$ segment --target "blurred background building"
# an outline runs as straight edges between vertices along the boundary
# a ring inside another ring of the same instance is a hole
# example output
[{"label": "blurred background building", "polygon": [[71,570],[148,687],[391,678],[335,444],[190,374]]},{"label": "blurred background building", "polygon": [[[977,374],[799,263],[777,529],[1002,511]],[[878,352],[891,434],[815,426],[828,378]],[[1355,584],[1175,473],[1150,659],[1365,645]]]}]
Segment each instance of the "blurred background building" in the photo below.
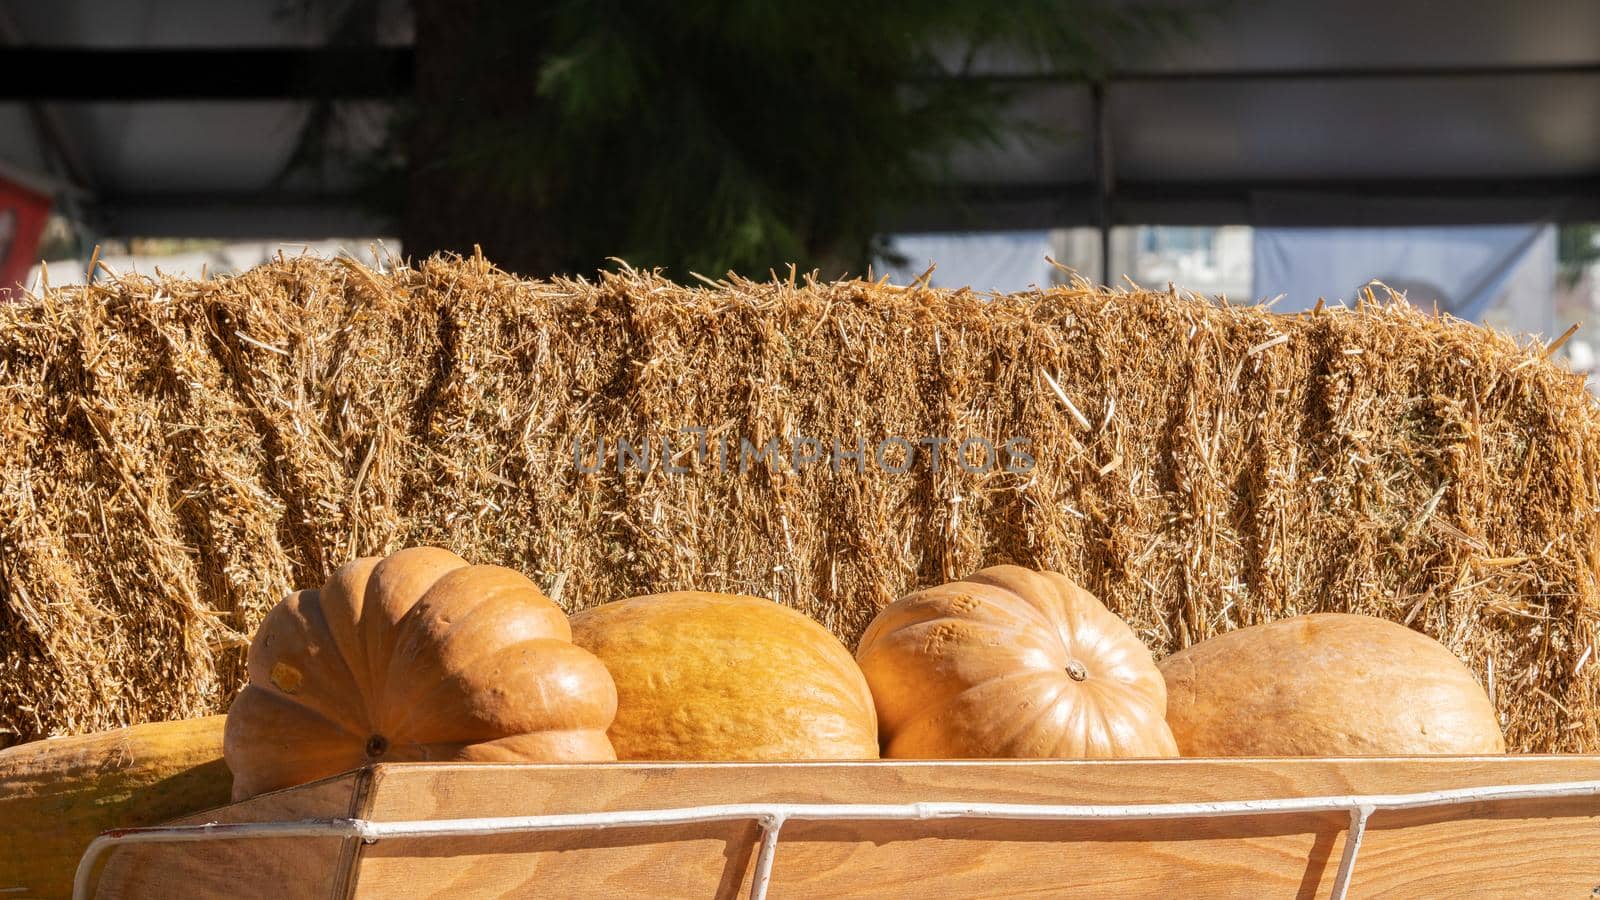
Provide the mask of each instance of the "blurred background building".
[{"label": "blurred background building", "polygon": [[[1093,279],[1275,301],[1284,312],[1351,298],[1374,278],[1405,292],[1414,302],[1519,333],[1550,336],[1600,310],[1600,6],[1593,1],[1425,0],[1085,2],[1064,13],[1017,12],[1014,4],[931,2],[904,23],[879,10],[823,0],[780,12],[726,3],[524,5],[506,0],[0,0],[0,283],[54,283],[85,279],[92,254],[110,270],[199,275],[241,269],[283,252],[393,254],[472,249],[524,274],[594,270],[616,254],[680,277],[738,269],[757,276],[792,262],[833,274],[866,270],[941,284],[1014,291],[1067,278],[1047,257]],[[1576,367],[1596,364],[1585,328],[1565,347]]]}]

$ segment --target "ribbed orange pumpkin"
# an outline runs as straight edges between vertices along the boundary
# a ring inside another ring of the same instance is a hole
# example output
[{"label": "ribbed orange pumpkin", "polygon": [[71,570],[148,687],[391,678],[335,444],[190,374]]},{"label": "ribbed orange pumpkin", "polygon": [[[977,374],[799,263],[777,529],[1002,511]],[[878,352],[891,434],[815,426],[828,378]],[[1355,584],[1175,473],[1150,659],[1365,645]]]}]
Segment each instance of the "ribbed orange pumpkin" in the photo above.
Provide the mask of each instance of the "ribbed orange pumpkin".
[{"label": "ribbed orange pumpkin", "polygon": [[886,758],[1056,758],[1171,757],[1178,751],[1165,719],[1166,688],[1148,650],[1129,627],[1092,596],[1063,575],[1007,565],[984,569],[966,578],[904,596],[880,612],[862,638],[856,656],[874,695]]},{"label": "ribbed orange pumpkin", "polygon": [[270,611],[253,638],[248,657],[249,681],[228,712],[223,746],[237,799],[322,778],[376,761],[596,761],[616,758],[605,733],[616,713],[616,689],[600,660],[572,644],[567,617],[529,580],[511,569],[470,564],[444,549],[420,547],[349,563],[334,573],[321,589],[293,593]]}]

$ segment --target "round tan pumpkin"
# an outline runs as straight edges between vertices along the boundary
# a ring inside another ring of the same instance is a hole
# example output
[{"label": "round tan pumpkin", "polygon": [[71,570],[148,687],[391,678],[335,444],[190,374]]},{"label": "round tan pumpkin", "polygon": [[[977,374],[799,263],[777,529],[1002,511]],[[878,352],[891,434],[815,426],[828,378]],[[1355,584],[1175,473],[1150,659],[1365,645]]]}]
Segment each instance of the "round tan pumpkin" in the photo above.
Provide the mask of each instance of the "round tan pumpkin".
[{"label": "round tan pumpkin", "polygon": [[688,591],[630,598],[595,607],[572,617],[574,642],[599,656],[613,675],[619,695],[618,714],[608,734],[621,760],[827,760],[877,758],[877,731],[870,692],[849,651],[818,622],[770,600],[745,596]]},{"label": "round tan pumpkin", "polygon": [[576,762],[615,759],[605,733],[616,711],[616,689],[599,659],[571,644],[567,617],[530,581],[510,568],[470,564],[444,549],[422,547],[403,549],[386,558],[361,558],[338,569],[320,589],[295,592],[269,611],[255,635],[248,653],[248,682],[227,714],[224,748],[237,799],[322,778],[375,762],[428,760]]},{"label": "round tan pumpkin", "polygon": [[876,702],[885,756],[901,758],[1086,758],[1175,756],[1177,750],[1164,719],[1166,688],[1147,648],[1121,619],[1063,575],[1007,565],[984,569],[964,579],[906,595],[882,610],[865,632],[856,654]]},{"label": "round tan pumpkin", "polygon": [[1443,645],[1402,625],[1367,616],[1331,613],[1300,616],[1233,631],[1198,643],[1160,662],[1168,687],[1168,721],[1185,756],[1334,756],[1504,753],[1504,740],[1492,705],[1470,671]]}]

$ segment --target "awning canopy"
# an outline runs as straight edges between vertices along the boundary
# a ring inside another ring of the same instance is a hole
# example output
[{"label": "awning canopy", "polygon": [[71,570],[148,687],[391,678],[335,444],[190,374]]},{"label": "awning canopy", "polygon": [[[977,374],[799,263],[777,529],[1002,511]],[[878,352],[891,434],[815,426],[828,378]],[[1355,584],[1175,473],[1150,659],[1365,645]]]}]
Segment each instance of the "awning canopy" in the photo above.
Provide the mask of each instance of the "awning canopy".
[{"label": "awning canopy", "polygon": [[[1100,85],[1026,73],[986,73],[1013,82],[1021,94],[1016,113],[1050,133],[1003,149],[966,152],[953,166],[963,204],[914,212],[896,230],[919,231],[1127,224],[1361,225],[1600,220],[1600,4],[1590,0],[1544,0],[1536,4],[1483,0],[1349,0],[1339,3],[1251,0],[1219,20],[1203,20],[1194,38],[1150,58],[1130,60]],[[376,105],[409,88],[409,24],[399,1],[383,46],[358,52],[326,49],[327,24],[307,16],[273,15],[274,4],[219,4],[205,0],[60,0],[0,6],[0,129],[0,174],[41,182],[74,198],[113,234],[312,238],[383,227],[362,215],[339,178],[277,180],[314,98],[333,88]]]},{"label": "awning canopy", "polygon": [[[1552,0],[1536,4],[1465,0],[1444,4],[1406,0],[1349,0],[1337,4],[1260,0],[1238,4],[1229,18],[1202,27],[1195,39],[1153,59],[1135,60],[1099,87],[1019,76],[1027,121],[1060,130],[1060,138],[965,156],[955,167],[983,221],[1008,227],[1086,224],[1208,224],[1357,225],[1600,219],[1600,4],[1589,0]],[[961,217],[928,212],[927,224],[966,228]]]}]

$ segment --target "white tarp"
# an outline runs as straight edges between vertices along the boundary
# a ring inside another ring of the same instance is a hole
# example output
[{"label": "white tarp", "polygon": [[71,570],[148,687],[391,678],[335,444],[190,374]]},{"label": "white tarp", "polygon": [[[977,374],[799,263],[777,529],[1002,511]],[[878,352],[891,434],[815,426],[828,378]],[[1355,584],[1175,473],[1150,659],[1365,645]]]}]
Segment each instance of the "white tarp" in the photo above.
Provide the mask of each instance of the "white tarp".
[{"label": "white tarp", "polygon": [[1045,259],[1057,254],[1050,230],[1024,231],[894,235],[888,240],[888,249],[905,260],[899,264],[880,259],[874,267],[876,275],[888,274],[892,283],[905,284],[918,278],[932,265],[937,265],[929,284],[938,287],[972,287],[979,290],[1021,291],[1033,286],[1045,287],[1051,284],[1054,270]]},{"label": "white tarp", "polygon": [[[369,265],[388,257],[402,259],[401,245],[396,238],[370,237],[302,242],[276,241],[243,242],[220,245],[212,249],[158,256],[101,254],[97,260],[116,275],[140,274],[154,276],[158,269],[163,275],[180,278],[199,279],[202,275],[225,275],[237,273],[273,261],[280,253],[288,259],[304,254],[330,259],[340,256],[348,256]],[[49,285],[60,286],[85,283],[87,260],[69,260],[48,261]],[[30,271],[25,285],[32,290],[39,286],[42,269],[36,264]]]},{"label": "white tarp", "polygon": [[1253,243],[1253,294],[1262,299],[1284,295],[1274,308],[1287,313],[1312,308],[1320,298],[1332,303],[1353,300],[1362,286],[1375,279],[1405,294],[1412,303],[1431,310],[1437,301],[1438,309],[1467,320],[1487,323],[1512,332],[1548,334],[1553,324],[1556,257],[1556,227],[1546,223],[1504,225],[1334,228],[1255,228]]}]

